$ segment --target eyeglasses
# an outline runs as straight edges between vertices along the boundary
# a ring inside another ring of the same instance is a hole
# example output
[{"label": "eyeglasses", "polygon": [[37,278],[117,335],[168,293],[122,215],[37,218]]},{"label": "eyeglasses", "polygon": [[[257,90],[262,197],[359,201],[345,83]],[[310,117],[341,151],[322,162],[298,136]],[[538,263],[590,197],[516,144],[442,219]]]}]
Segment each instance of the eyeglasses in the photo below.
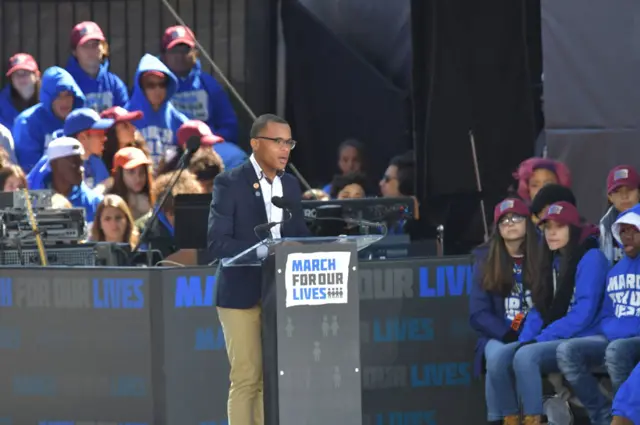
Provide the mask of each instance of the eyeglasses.
[{"label": "eyeglasses", "polygon": [[294,149],[297,143],[295,140],[291,139],[286,140],[282,138],[274,138],[263,136],[259,136],[255,138],[258,139],[263,139],[272,141],[278,145],[281,146],[285,146],[292,150]]},{"label": "eyeglasses", "polygon": [[517,224],[523,222],[525,219],[525,217],[520,215],[514,214],[510,216],[505,216],[500,219],[499,221],[499,225],[504,226],[508,224]]}]

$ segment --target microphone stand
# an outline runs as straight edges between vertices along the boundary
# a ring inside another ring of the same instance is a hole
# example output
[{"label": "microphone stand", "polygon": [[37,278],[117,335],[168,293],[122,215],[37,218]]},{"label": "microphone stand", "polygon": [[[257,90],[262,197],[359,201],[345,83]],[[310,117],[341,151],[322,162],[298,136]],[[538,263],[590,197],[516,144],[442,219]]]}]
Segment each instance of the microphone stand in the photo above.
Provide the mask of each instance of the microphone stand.
[{"label": "microphone stand", "polygon": [[[192,136],[187,141],[185,149],[177,165],[178,171],[174,175],[154,207],[152,215],[146,224],[138,242],[131,252],[131,263],[142,246],[146,241],[149,236],[151,230],[158,219],[159,214],[166,202],[170,193],[177,183],[182,173],[187,167],[189,163],[191,155],[199,149],[201,142],[199,136]],[[147,263],[148,267],[153,267],[153,256],[151,242],[147,250]]]}]

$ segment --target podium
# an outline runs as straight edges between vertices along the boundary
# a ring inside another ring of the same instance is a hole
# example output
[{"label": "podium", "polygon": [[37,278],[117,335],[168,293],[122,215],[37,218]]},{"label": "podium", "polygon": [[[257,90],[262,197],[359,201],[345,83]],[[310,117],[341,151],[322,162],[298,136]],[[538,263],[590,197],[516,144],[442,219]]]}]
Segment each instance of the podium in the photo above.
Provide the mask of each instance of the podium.
[{"label": "podium", "polygon": [[263,241],[233,258],[221,261],[221,267],[260,267],[262,278],[262,327],[265,425],[324,425],[329,424],[362,425],[361,394],[359,294],[358,267],[358,252],[381,239],[383,234],[347,237],[295,238]]}]

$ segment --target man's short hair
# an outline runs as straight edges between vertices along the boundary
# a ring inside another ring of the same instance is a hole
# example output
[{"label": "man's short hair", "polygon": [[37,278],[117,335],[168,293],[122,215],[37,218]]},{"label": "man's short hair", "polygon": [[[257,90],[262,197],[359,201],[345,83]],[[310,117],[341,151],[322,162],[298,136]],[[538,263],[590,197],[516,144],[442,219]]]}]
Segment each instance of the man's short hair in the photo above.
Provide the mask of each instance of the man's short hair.
[{"label": "man's short hair", "polygon": [[401,194],[405,196],[411,196],[415,195],[415,161],[413,151],[409,151],[401,155],[396,156],[391,159],[389,166],[396,166],[397,170],[398,189]]},{"label": "man's short hair", "polygon": [[224,164],[219,154],[212,149],[205,148],[203,149],[199,149],[193,156],[187,169],[194,174],[199,181],[208,180],[213,180],[216,176],[224,171]]},{"label": "man's short hair", "polygon": [[273,114],[263,114],[255,119],[252,125],[250,132],[250,137],[254,138],[258,137],[261,132],[269,123],[274,123],[290,125],[285,119]]},{"label": "man's short hair", "polygon": [[[177,195],[186,194],[199,194],[204,192],[201,185],[194,174],[189,171],[185,170],[175,184],[168,196],[163,208],[163,212],[174,213],[174,200]],[[153,193],[153,199],[158,199],[165,191],[168,185],[178,171],[164,174],[160,176],[155,180],[152,193]]]}]

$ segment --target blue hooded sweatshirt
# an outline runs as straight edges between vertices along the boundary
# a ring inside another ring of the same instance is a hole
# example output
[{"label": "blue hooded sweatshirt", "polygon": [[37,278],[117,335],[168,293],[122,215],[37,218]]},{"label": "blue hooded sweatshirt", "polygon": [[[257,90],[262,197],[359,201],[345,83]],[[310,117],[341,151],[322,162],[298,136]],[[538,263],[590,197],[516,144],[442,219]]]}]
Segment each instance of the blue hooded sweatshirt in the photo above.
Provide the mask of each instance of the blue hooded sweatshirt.
[{"label": "blue hooded sweatshirt", "polygon": [[18,116],[19,112],[14,106],[12,102],[11,91],[11,83],[7,83],[4,87],[0,92],[0,125],[7,127],[10,131],[13,127],[14,123],[16,117]]},{"label": "blue hooded sweatshirt", "polygon": [[[132,122],[140,131],[146,141],[155,164],[158,164],[163,155],[165,150],[169,147],[177,145],[177,129],[189,119],[177,110],[170,102],[177,89],[178,83],[174,74],[156,57],[146,53],[140,61],[135,75],[134,88],[130,101],[124,108],[130,111],[141,110],[144,114],[144,118]],[[142,74],[148,71],[159,71],[167,76],[167,88],[164,102],[158,111],[154,111],[146,97],[143,89],[140,84]]]},{"label": "blue hooded sweatshirt", "polygon": [[529,342],[533,340],[540,342],[589,336],[599,333],[601,313],[601,307],[604,293],[605,281],[608,270],[608,260],[599,248],[588,249],[579,262],[576,271],[574,293],[567,314],[563,317],[551,323],[543,329],[543,319],[538,310],[534,307],[527,316],[519,338],[520,342]]},{"label": "blue hooded sweatshirt", "polygon": [[[633,258],[625,256],[611,269],[607,276],[606,294],[603,304],[602,320],[601,325],[602,333],[611,341],[618,339],[640,336],[640,256]],[[636,205],[619,216],[611,228],[612,238],[620,244],[619,227],[621,223],[634,225],[640,230],[640,205]]]},{"label": "blue hooded sweatshirt", "polygon": [[73,109],[83,107],[85,103],[85,97],[73,78],[67,71],[59,67],[55,66],[46,70],[42,75],[40,94],[40,103],[33,106],[20,113],[16,119],[12,131],[14,138],[16,155],[19,164],[27,174],[43,155],[45,148],[53,138],[53,133],[63,127],[64,121],[53,114],[52,103],[61,92],[67,91],[72,93],[75,99]]},{"label": "blue hooded sweatshirt", "polygon": [[109,71],[109,61],[105,60],[100,67],[98,74],[95,79],[89,75],[81,68],[79,62],[72,54],[67,61],[66,70],[71,74],[86,97],[86,101],[85,106],[93,109],[99,113],[114,106],[119,106],[124,107],[129,100],[128,90],[127,87],[119,77]]},{"label": "blue hooded sweatshirt", "polygon": [[[71,194],[68,198],[73,207],[84,208],[86,212],[85,218],[87,223],[92,223],[98,206],[102,200],[103,196],[94,192],[84,182],[80,185],[74,187]],[[39,167],[33,169],[27,176],[27,185],[30,190],[37,190],[50,188],[51,182],[51,174],[52,172],[49,161],[45,159]]]},{"label": "blue hooded sweatshirt", "polygon": [[634,425],[640,425],[640,362],[634,369],[629,377],[622,385],[616,394],[613,403],[612,412],[613,416],[617,416],[626,418],[632,421]]},{"label": "blue hooded sweatshirt", "polygon": [[502,295],[488,292],[482,288],[482,271],[488,255],[488,246],[484,245],[474,250],[475,261],[473,272],[473,278],[470,296],[470,325],[477,332],[479,337],[475,350],[474,373],[479,376],[482,371],[485,347],[488,341],[492,339],[503,341],[511,329],[511,323],[518,313],[526,313],[533,305],[530,290],[523,288],[522,273],[522,267],[518,264],[514,264],[514,289],[510,295],[506,297]]},{"label": "blue hooded sweatshirt", "polygon": [[[191,119],[201,120],[209,125],[213,133],[222,137],[228,142],[237,142],[238,132],[238,123],[236,115],[226,93],[220,84],[210,75],[202,71],[201,63],[199,59],[186,77],[179,78],[178,89],[171,102],[177,109]],[[224,166],[228,168],[226,160]]]}]

